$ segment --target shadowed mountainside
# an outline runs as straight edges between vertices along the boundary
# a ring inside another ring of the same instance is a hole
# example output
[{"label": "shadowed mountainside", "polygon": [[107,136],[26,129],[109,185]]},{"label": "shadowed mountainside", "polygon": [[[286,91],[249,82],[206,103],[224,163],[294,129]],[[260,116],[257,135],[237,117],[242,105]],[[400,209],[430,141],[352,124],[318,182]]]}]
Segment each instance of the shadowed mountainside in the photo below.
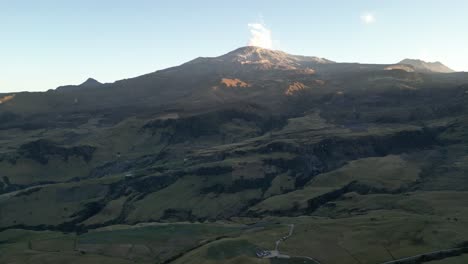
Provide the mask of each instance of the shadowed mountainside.
[{"label": "shadowed mountainside", "polygon": [[[104,85],[92,79],[78,86],[67,86],[41,93],[0,94],[0,244],[0,262],[28,262],[40,260],[55,263],[65,260],[81,263],[245,263],[270,262],[257,259],[255,252],[260,248],[272,248],[271,241],[286,233],[288,225],[295,224],[294,236],[281,244],[281,250],[293,256],[309,256],[325,263],[377,263],[446,248],[454,248],[466,242],[468,214],[466,207],[468,187],[468,73],[441,73],[444,68],[423,69],[406,61],[390,65],[338,63],[323,58],[300,56],[254,47],[244,47],[215,58],[198,58],[179,66]],[[297,259],[284,260],[272,259],[271,263],[296,263]]]}]

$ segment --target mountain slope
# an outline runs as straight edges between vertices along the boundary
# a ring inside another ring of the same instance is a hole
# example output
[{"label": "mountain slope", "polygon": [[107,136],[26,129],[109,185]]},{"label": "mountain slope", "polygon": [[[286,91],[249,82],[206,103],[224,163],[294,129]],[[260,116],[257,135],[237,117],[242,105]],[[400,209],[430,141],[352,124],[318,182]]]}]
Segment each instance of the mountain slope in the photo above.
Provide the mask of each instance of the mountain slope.
[{"label": "mountain slope", "polygon": [[[179,66],[110,84],[98,84],[91,79],[82,87],[63,92],[5,94],[0,113],[0,262],[96,263],[302,263],[313,258],[323,263],[378,263],[397,258],[466,245],[468,180],[468,75],[463,73],[445,74],[416,71],[385,65],[338,63],[319,58],[298,56],[254,47],[245,47],[215,58],[200,58]],[[291,259],[258,259],[256,252],[274,249],[275,241],[288,234],[293,223],[295,232],[281,242],[280,250]]]},{"label": "mountain slope", "polygon": [[253,46],[246,47],[243,47],[216,58],[198,58],[188,64],[205,62],[209,61],[216,62],[221,62],[227,64],[234,64],[246,66],[253,66],[254,69],[267,70],[277,69],[284,70],[293,70],[319,64],[329,64],[334,62],[322,58],[291,55],[281,51],[265,49]]},{"label": "mountain slope", "polygon": [[443,73],[451,73],[456,72],[440,62],[426,62],[421,60],[409,59],[405,59],[398,63],[400,64],[409,65],[410,65],[414,67],[416,71],[424,72]]}]

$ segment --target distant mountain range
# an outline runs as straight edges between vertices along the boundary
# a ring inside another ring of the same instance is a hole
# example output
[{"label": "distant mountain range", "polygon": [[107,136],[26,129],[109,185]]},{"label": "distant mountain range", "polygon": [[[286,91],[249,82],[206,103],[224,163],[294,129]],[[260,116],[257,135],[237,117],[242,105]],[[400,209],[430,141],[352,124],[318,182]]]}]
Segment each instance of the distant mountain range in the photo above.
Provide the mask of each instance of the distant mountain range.
[{"label": "distant mountain range", "polygon": [[[178,67],[174,67],[156,72],[156,74],[179,70],[188,70],[195,74],[205,69],[215,73],[221,71],[228,71],[231,73],[240,71],[247,72],[253,70],[270,70],[293,71],[311,74],[321,70],[330,72],[335,71],[339,72],[344,71],[353,71],[353,65],[355,70],[376,69],[381,69],[394,70],[398,69],[410,72],[429,73],[451,73],[456,72],[439,62],[434,63],[411,59],[405,59],[395,64],[381,65],[377,65],[353,63],[338,63],[324,58],[309,56],[292,55],[279,50],[272,50],[251,46],[247,46],[235,50],[219,57],[199,57]],[[56,89],[58,91],[71,91],[89,88],[96,88],[102,86],[103,84],[94,79],[90,78],[80,85],[71,85],[61,86]],[[208,74],[208,72],[203,72],[203,74]]]},{"label": "distant mountain range", "polygon": [[[218,57],[200,57],[178,66],[154,72],[137,77],[104,84],[90,78],[81,84],[62,86],[44,93],[16,93],[15,98],[2,104],[3,109],[12,113],[49,113],[53,108],[53,112],[87,111],[120,107],[136,107],[140,108],[171,107],[178,108],[182,105],[188,109],[196,109],[240,101],[251,101],[257,104],[274,105],[284,100],[283,96],[289,96],[305,91],[359,90],[369,87],[368,81],[375,87],[381,88],[389,86],[407,87],[404,89],[416,89],[426,78],[432,82],[463,79],[466,75],[462,73],[454,73],[440,63],[431,64],[420,61],[405,60],[395,64],[376,64],[340,63],[319,57],[292,55],[284,52],[249,46],[240,48]],[[443,71],[448,74],[440,75]]]}]

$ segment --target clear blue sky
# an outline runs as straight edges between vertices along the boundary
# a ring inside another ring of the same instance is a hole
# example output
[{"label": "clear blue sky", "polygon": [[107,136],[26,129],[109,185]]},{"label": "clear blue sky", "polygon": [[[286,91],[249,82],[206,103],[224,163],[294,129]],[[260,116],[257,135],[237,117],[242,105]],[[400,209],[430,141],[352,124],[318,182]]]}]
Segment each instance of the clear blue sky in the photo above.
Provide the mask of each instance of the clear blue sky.
[{"label": "clear blue sky", "polygon": [[274,48],[295,54],[318,56],[341,62],[393,63],[407,57],[434,61],[439,60],[456,70],[468,72],[468,0],[394,0],[390,1],[366,0],[359,1],[335,0],[320,1],[308,0],[270,1],[240,0],[223,1],[217,0],[202,1],[158,0],[40,0],[0,0],[0,92],[47,90],[61,85],[82,83],[87,77],[93,77],[104,83],[140,75],[164,68],[177,65],[199,56],[218,56],[248,43],[250,36],[248,23],[262,23],[271,30]]}]

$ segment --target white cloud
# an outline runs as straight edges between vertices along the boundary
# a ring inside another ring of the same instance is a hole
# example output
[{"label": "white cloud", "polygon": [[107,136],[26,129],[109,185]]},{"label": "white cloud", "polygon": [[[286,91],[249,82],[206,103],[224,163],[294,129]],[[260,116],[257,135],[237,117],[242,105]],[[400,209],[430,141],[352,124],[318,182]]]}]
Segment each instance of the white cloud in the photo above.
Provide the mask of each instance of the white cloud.
[{"label": "white cloud", "polygon": [[376,20],[375,15],[371,13],[365,13],[361,15],[361,21],[366,24],[373,24]]},{"label": "white cloud", "polygon": [[248,26],[251,35],[250,39],[248,43],[249,46],[256,46],[268,49],[273,49],[273,42],[271,32],[271,30],[266,27],[263,23],[249,23]]}]

